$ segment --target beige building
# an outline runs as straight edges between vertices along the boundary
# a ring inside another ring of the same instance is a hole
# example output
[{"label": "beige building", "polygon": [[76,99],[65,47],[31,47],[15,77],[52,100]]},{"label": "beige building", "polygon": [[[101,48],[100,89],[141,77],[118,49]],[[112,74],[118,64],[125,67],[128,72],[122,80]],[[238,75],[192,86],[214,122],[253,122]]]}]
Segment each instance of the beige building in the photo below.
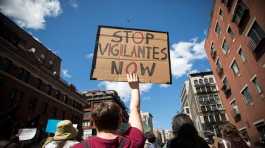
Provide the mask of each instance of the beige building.
[{"label": "beige building", "polygon": [[224,123],[227,119],[225,114],[224,109],[218,95],[218,89],[216,86],[215,80],[212,72],[202,72],[190,74],[188,80],[184,84],[181,94],[181,98],[182,112],[189,115],[193,121],[195,126],[199,133],[199,135],[206,138],[208,136],[212,134],[216,135],[220,135],[219,125]]},{"label": "beige building", "polygon": [[149,132],[147,131],[153,132],[153,117],[151,113],[147,112],[141,112],[141,116],[143,124],[144,130],[144,132]]}]

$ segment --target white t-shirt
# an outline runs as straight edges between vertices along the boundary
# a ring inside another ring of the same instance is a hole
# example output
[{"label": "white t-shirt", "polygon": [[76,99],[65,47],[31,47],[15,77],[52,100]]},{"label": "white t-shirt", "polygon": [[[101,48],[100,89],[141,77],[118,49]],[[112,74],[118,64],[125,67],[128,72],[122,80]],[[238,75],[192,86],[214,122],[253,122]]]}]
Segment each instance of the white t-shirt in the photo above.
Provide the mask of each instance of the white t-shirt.
[{"label": "white t-shirt", "polygon": [[[64,143],[63,148],[70,148],[74,145],[80,142],[73,140],[68,140]],[[44,148],[57,148],[58,142],[56,141],[51,141],[50,143],[46,144]]]}]

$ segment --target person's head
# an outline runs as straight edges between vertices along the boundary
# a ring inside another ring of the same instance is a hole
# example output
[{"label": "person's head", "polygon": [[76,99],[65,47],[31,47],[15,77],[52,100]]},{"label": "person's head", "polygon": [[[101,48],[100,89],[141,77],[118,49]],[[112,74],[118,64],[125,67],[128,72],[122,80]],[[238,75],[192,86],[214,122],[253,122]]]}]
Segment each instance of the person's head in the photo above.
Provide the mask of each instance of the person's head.
[{"label": "person's head", "polygon": [[77,135],[78,132],[76,128],[72,126],[74,125],[72,123],[70,120],[63,120],[61,121],[57,124],[57,128],[55,134],[53,138],[55,140],[61,140],[74,139]]},{"label": "person's head", "polygon": [[156,139],[155,135],[151,132],[147,132],[146,134],[145,132],[145,136],[148,141],[148,142],[153,143],[157,140]]},{"label": "person's head", "polygon": [[192,136],[197,135],[197,132],[194,126],[193,122],[188,115],[184,114],[180,113],[182,114],[178,114],[173,117],[172,123],[172,127],[173,133],[175,137],[180,136]]},{"label": "person's head", "polygon": [[225,123],[225,124],[221,126],[221,131],[223,139],[224,138],[231,138],[240,137],[239,132],[236,127],[236,126],[229,122]]},{"label": "person's head", "polygon": [[113,132],[117,131],[121,123],[121,113],[122,113],[120,108],[117,104],[112,102],[108,103],[103,102],[103,103],[98,104],[92,112],[92,118],[98,132]]}]

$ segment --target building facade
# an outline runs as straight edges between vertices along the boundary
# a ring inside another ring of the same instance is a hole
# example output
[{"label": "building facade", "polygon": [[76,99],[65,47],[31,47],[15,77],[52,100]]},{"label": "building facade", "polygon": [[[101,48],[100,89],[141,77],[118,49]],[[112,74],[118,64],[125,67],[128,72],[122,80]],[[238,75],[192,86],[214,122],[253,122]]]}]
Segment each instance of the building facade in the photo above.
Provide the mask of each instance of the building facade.
[{"label": "building facade", "polygon": [[0,99],[1,97],[0,106],[0,114],[1,118],[0,127],[4,137],[0,138],[7,138],[16,133],[17,129],[22,128],[37,128],[40,135],[44,132],[48,119],[52,118],[55,119],[70,119],[73,123],[81,125],[83,114],[82,108],[86,103],[84,97],[78,93],[73,85],[70,85],[60,78],[61,59],[50,51],[44,45],[37,41],[29,34],[6,17],[0,13]]},{"label": "building facade", "polygon": [[[126,125],[127,122],[128,123],[129,116],[128,115],[126,106],[120,98],[117,92],[113,90],[108,90],[104,91],[98,90],[94,90],[96,91],[86,91],[82,92],[82,95],[85,96],[87,104],[84,108],[84,113],[82,126],[83,130],[83,139],[85,139],[90,136],[95,135],[96,135],[96,130],[91,117],[91,112],[99,103],[104,102],[108,103],[109,102],[113,102],[117,103],[120,107],[121,108],[123,117],[122,118],[122,122],[125,123],[124,125]],[[121,130],[122,131],[125,130],[121,128],[126,128],[126,126],[125,127],[121,127],[120,131]]]},{"label": "building facade", "polygon": [[219,94],[226,109],[230,121],[236,125],[239,130],[253,142],[265,137],[265,107],[265,98],[264,94],[265,86],[265,16],[264,10],[265,6],[265,0],[215,0],[211,16],[211,20],[205,45],[205,49],[214,75],[218,86],[221,90]]},{"label": "building facade", "polygon": [[199,133],[199,135],[206,138],[207,137],[214,134],[220,136],[220,131],[219,126],[227,120],[223,106],[219,98],[218,93],[218,89],[216,86],[215,80],[212,72],[202,72],[198,73],[189,74],[189,79],[185,83],[181,95],[182,113],[190,115],[193,122]]},{"label": "building facade", "polygon": [[143,112],[139,113],[141,114],[142,121],[144,130],[144,134],[146,132],[153,132],[153,117],[151,113],[147,112]]}]

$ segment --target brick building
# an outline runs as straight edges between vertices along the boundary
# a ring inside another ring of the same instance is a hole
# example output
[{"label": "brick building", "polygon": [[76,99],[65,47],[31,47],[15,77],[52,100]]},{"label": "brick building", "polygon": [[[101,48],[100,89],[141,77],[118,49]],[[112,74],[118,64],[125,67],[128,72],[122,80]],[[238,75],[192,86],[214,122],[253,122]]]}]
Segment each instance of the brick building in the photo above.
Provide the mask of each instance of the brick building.
[{"label": "brick building", "polygon": [[218,93],[219,89],[216,87],[216,83],[212,72],[201,72],[189,74],[189,79],[185,83],[181,95],[181,103],[182,113],[188,114],[192,119],[197,130],[199,135],[206,138],[211,135],[216,135],[220,136],[220,131],[219,126],[227,121],[224,108],[220,99],[219,98]]},{"label": "brick building", "polygon": [[76,91],[74,86],[68,84],[60,78],[61,59],[49,50],[42,44],[36,40],[29,34],[6,17],[0,13],[0,101],[0,126],[2,138],[7,138],[14,133],[17,128],[33,127],[37,127],[39,132],[44,132],[48,118],[61,119],[70,119],[73,123],[81,125],[83,114],[82,106],[86,104],[84,97]]},{"label": "brick building", "polygon": [[93,124],[91,116],[91,112],[96,106],[98,104],[102,102],[106,102],[106,103],[110,102],[114,102],[118,104],[121,108],[123,113],[123,117],[122,122],[127,123],[128,121],[129,116],[128,115],[126,106],[120,98],[117,92],[113,90],[99,91],[101,90],[97,90],[93,91],[86,91],[82,92],[83,96],[85,96],[88,104],[84,107],[84,114],[82,126],[83,130],[83,139],[96,134],[95,126]]},{"label": "brick building", "polygon": [[215,0],[211,16],[211,20],[205,45],[205,49],[214,75],[215,75],[218,87],[222,89],[219,93],[228,115],[230,121],[235,124],[242,133],[250,138],[252,142],[255,142],[265,135],[265,98],[264,94],[265,88],[265,16],[264,10],[265,6],[265,0]]}]

